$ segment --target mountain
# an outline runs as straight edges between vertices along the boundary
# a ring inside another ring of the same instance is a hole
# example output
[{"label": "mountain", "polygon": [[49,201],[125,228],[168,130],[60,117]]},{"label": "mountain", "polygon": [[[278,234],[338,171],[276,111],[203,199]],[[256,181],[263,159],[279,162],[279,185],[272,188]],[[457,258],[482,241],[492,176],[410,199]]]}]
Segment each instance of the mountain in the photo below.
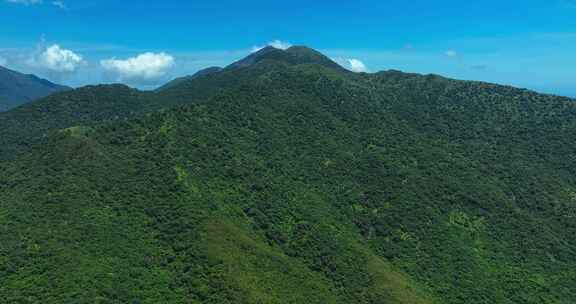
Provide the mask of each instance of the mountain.
[{"label": "mountain", "polygon": [[174,87],[183,82],[190,81],[203,76],[216,73],[221,71],[223,69],[219,67],[210,67],[201,70],[194,74],[189,76],[180,77],[173,80],[164,85],[156,90],[161,91],[169,88]]},{"label": "mountain", "polygon": [[304,64],[308,63],[320,65],[342,71],[346,70],[319,52],[304,46],[292,46],[286,50],[282,50],[269,46],[268,46],[253,53],[245,58],[234,63],[228,66],[227,69],[235,69],[249,67],[261,61],[270,60],[291,64]]},{"label": "mountain", "polygon": [[55,93],[37,101],[26,104],[6,112],[0,113],[0,127],[3,131],[0,137],[0,159],[13,159],[48,137],[51,131],[57,130],[80,124],[85,125],[91,125],[107,121],[120,120],[143,112],[145,107],[147,93],[132,89],[124,85],[102,85],[98,86],[89,86],[77,89]]},{"label": "mountain", "polygon": [[350,73],[317,51],[304,47],[292,47],[285,51],[268,47],[222,69],[215,67],[202,70],[192,76],[180,78],[172,81],[153,92],[141,92],[123,85],[109,85],[93,86],[62,92],[23,106],[8,112],[0,113],[0,129],[4,130],[4,136],[0,137],[0,160],[13,158],[45,138],[50,131],[81,124],[91,125],[106,121],[122,119],[171,107],[205,101],[225,90],[233,89],[252,82],[253,78],[285,66],[312,64],[327,67],[336,72]]},{"label": "mountain", "polygon": [[[265,57],[182,82],[159,92],[141,92],[122,86],[96,86],[60,93],[0,115],[0,121],[34,121],[25,133],[17,132],[28,125],[2,124],[14,134],[35,138],[16,148],[0,165],[0,297],[8,303],[344,303],[572,303],[576,295],[576,191],[576,105],[573,100],[506,86],[392,71],[358,75],[329,65],[309,49],[302,49],[307,55],[296,60],[291,51],[267,51]],[[15,144],[10,140],[0,145],[4,149]]]},{"label": "mountain", "polygon": [[39,78],[33,75],[26,75],[0,66],[0,112],[5,111],[23,104],[46,96],[56,92],[69,90],[70,88],[52,83],[44,79]]}]

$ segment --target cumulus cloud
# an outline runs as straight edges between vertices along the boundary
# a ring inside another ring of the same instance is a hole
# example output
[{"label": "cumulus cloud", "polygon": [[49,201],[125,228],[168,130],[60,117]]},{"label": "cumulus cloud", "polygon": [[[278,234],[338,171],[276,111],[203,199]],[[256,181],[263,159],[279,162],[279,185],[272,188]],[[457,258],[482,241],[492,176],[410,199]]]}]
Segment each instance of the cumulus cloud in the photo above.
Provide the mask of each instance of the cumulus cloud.
[{"label": "cumulus cloud", "polygon": [[6,0],[6,2],[11,3],[18,4],[22,4],[27,6],[31,5],[40,4],[44,1],[40,0]]},{"label": "cumulus cloud", "polygon": [[271,46],[275,48],[285,50],[291,47],[292,45],[291,43],[284,41],[279,40],[275,40],[267,43],[266,45],[262,46],[254,46],[251,51],[253,53],[258,51],[266,47],[267,46]]},{"label": "cumulus cloud", "polygon": [[368,70],[365,64],[361,61],[357,59],[348,59],[348,61],[350,65],[350,69],[355,72],[367,72]]},{"label": "cumulus cloud", "polygon": [[361,60],[353,58],[333,58],[332,60],[349,70],[357,73],[364,72],[369,72],[369,70],[367,67]]},{"label": "cumulus cloud", "polygon": [[165,75],[166,71],[174,65],[175,61],[173,57],[165,53],[155,53],[147,52],[134,57],[123,60],[115,59],[115,58],[103,60],[100,63],[105,70],[111,73],[115,74],[117,81],[145,82],[155,80]]},{"label": "cumulus cloud", "polygon": [[84,63],[83,57],[80,55],[70,50],[62,48],[57,44],[55,44],[46,48],[28,61],[29,64],[40,68],[46,69],[53,72],[69,73],[74,72]]}]

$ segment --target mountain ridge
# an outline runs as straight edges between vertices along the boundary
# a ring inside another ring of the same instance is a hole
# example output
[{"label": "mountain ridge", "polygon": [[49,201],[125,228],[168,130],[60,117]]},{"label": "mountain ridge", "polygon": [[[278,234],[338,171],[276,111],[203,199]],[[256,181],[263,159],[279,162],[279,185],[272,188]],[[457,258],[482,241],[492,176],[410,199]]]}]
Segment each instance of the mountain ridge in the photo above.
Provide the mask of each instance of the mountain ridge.
[{"label": "mountain ridge", "polygon": [[98,300],[115,303],[275,303],[446,304],[479,303],[571,304],[576,294],[576,224],[576,157],[576,104],[570,99],[505,86],[391,71],[360,75],[304,60],[296,62],[290,54],[274,51],[246,65],[196,77],[159,92],[143,92],[121,85],[93,86],[52,95],[40,101],[0,114],[0,128],[6,131],[0,142],[0,172],[0,231],[0,296],[10,302],[66,303]]},{"label": "mountain ridge", "polygon": [[345,69],[321,53],[305,46],[292,46],[284,50],[272,47],[273,46],[267,46],[238,61],[233,63],[226,67],[226,69],[234,69],[246,67],[253,65],[263,60],[271,60],[280,61],[291,65],[304,64],[316,64],[321,65],[341,71],[346,71]]},{"label": "mountain ridge", "polygon": [[[174,83],[152,92],[135,90],[124,85],[110,85],[88,86],[45,98],[8,112],[0,113],[0,128],[5,129],[5,135],[0,140],[0,160],[17,156],[20,151],[25,151],[46,135],[49,131],[85,123],[91,124],[103,122],[107,120],[123,119],[176,106],[205,101],[218,94],[239,87],[275,70],[296,69],[303,64],[303,69],[307,69],[307,65],[326,68],[319,73],[329,72],[356,80],[370,79],[394,89],[398,86],[413,82],[418,83],[451,82],[509,93],[520,94],[539,94],[531,91],[482,82],[455,80],[435,75],[423,75],[392,70],[363,75],[350,72],[342,68],[335,68],[330,64],[318,64],[310,63],[310,59],[295,62],[291,52],[301,52],[315,59],[320,52],[304,47],[293,47],[285,51],[270,47],[260,50],[261,54],[252,54],[247,57],[251,63],[241,68],[235,68],[236,62],[223,69],[209,68],[198,72],[192,76],[180,78]],[[84,107],[77,104],[71,112],[68,105],[71,101],[83,103]],[[279,54],[276,59],[261,57],[270,53]],[[558,96],[558,98],[567,102],[574,102],[571,98]],[[33,127],[21,127],[21,121],[25,121]],[[44,114],[37,113],[43,107],[51,111],[42,110]],[[320,57],[320,61],[330,59],[325,57]],[[556,98],[552,95],[540,95],[552,98]],[[100,97],[104,100],[100,105],[98,101]],[[120,96],[131,96],[125,100]],[[254,57],[260,58],[254,61]]]},{"label": "mountain ridge", "polygon": [[178,85],[183,82],[193,80],[197,78],[219,72],[224,68],[218,67],[209,67],[200,70],[192,75],[180,77],[173,80],[159,87],[156,91],[161,91]]},{"label": "mountain ridge", "polygon": [[31,74],[23,74],[4,67],[0,66],[0,112],[9,110],[22,104],[30,102],[56,92],[70,90],[71,88],[55,84],[45,79],[43,79]]}]

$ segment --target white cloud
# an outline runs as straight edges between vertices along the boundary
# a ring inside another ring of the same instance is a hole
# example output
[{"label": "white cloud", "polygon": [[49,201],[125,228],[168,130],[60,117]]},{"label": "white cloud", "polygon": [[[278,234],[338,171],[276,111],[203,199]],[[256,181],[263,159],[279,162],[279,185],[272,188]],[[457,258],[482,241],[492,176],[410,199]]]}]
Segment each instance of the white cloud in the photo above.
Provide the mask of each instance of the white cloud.
[{"label": "white cloud", "polygon": [[57,44],[55,44],[46,48],[39,54],[28,60],[28,64],[55,72],[69,73],[74,72],[84,63],[82,56],[70,50],[62,48]]},{"label": "white cloud", "polygon": [[351,71],[359,73],[362,72],[369,72],[369,70],[367,67],[361,60],[353,58],[333,58],[332,60],[339,64],[345,68]]},{"label": "white cloud", "polygon": [[122,60],[112,58],[112,59],[103,60],[100,62],[102,67],[109,72],[116,74],[118,82],[126,80],[131,81],[148,81],[157,79],[165,75],[166,71],[172,67],[175,61],[173,57],[165,53],[155,53],[147,52],[134,57]]},{"label": "white cloud", "polygon": [[273,42],[268,43],[268,45],[278,49],[282,49],[284,50],[289,48],[293,45],[288,42],[277,40],[271,41]]},{"label": "white cloud", "polygon": [[348,59],[350,65],[350,69],[355,72],[367,72],[368,70],[365,64],[361,61],[357,59]]},{"label": "white cloud", "polygon": [[27,6],[31,5],[40,4],[44,1],[40,0],[6,0],[6,2],[11,3],[18,4],[22,4]]},{"label": "white cloud", "polygon": [[291,47],[292,45],[291,43],[284,41],[279,40],[275,40],[267,43],[266,45],[262,46],[254,46],[251,51],[253,53],[258,51],[266,47],[267,46],[271,46],[275,48],[285,50]]},{"label": "white cloud", "polygon": [[447,57],[454,58],[458,57],[458,53],[454,50],[449,50],[445,52],[445,54]]}]

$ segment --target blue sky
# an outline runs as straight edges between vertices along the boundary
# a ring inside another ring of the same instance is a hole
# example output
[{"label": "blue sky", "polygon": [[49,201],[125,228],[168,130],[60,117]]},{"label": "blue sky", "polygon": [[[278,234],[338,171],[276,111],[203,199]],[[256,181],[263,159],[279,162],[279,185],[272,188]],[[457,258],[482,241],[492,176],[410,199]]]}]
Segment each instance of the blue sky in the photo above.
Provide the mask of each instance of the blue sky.
[{"label": "blue sky", "polygon": [[142,88],[151,88],[174,77],[190,74],[204,67],[227,64],[249,54],[255,48],[279,39],[283,44],[304,45],[317,49],[346,65],[353,59],[364,64],[367,71],[395,69],[411,72],[439,74],[453,78],[479,80],[525,87],[544,92],[576,96],[576,0],[435,1],[411,0],[300,1],[229,1],[197,1],[25,0],[0,0],[0,63],[17,70],[42,76],[54,81],[74,86],[105,82],[123,82]]}]

